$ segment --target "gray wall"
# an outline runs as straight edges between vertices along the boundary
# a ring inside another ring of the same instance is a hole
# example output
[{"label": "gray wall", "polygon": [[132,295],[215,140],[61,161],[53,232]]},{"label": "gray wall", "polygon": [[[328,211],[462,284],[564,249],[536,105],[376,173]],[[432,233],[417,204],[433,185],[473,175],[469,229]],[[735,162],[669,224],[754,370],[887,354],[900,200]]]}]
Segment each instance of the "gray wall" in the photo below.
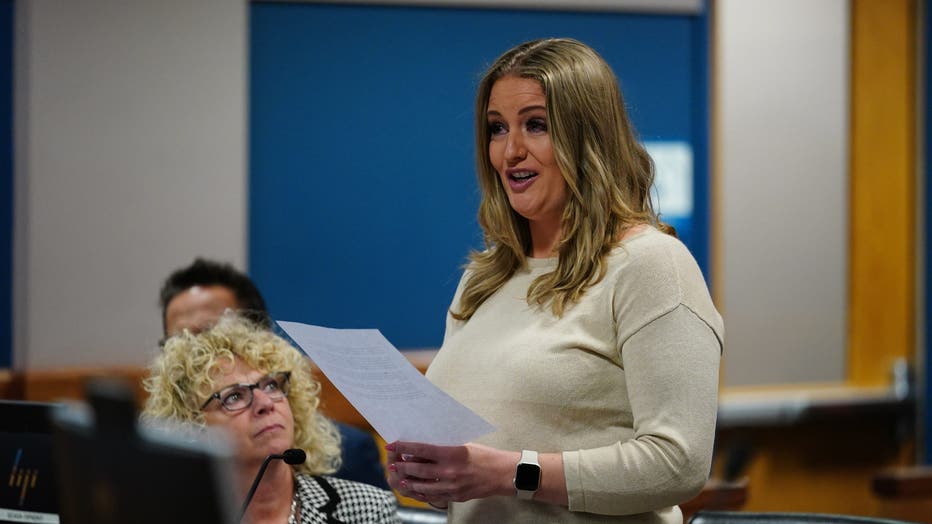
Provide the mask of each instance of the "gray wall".
[{"label": "gray wall", "polygon": [[161,333],[157,294],[160,282],[171,269],[189,262],[197,254],[211,255],[243,265],[245,252],[247,10],[244,2],[233,0],[85,0],[79,1],[29,0],[17,2],[15,85],[14,367],[22,369],[77,365],[142,364],[149,360]]},{"label": "gray wall", "polygon": [[846,327],[848,260],[848,193],[849,7],[847,0],[722,0],[717,3],[716,41],[718,134],[717,153],[719,161],[714,188],[718,196],[719,244],[712,249],[718,256],[719,302],[726,319],[726,352],[723,374],[727,385],[844,380],[846,365]]}]

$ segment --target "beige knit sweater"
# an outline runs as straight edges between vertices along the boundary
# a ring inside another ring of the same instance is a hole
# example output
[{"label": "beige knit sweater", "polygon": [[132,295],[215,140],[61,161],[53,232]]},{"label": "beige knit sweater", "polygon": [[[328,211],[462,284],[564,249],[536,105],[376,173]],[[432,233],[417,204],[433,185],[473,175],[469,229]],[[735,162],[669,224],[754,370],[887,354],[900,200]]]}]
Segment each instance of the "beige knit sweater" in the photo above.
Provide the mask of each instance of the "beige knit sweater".
[{"label": "beige knit sweater", "polygon": [[[718,372],[723,340],[723,321],[714,307],[697,264],[681,241],[648,227],[611,252],[606,276],[558,319],[549,309],[527,305],[527,289],[533,279],[556,268],[557,259],[530,259],[528,271],[519,272],[463,323],[448,317],[444,344],[426,374],[433,383],[498,427],[495,432],[477,441],[500,449],[563,453],[569,508],[508,497],[494,497],[450,505],[450,522],[682,522],[682,516],[676,504],[686,501],[702,488],[710,469],[717,405]],[[457,308],[467,270],[454,297],[452,308]]]}]

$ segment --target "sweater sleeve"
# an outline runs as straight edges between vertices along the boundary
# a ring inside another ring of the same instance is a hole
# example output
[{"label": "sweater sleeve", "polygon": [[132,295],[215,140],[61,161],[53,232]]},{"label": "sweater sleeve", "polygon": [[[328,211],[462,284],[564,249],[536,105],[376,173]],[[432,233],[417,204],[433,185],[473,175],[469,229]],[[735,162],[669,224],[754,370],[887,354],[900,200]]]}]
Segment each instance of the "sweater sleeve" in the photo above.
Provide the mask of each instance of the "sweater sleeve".
[{"label": "sweater sleeve", "polygon": [[564,452],[563,456],[570,510],[604,514],[631,514],[660,509],[684,502],[700,491],[709,474],[717,408],[718,373],[721,351],[720,340],[712,328],[689,307],[680,305],[645,325],[625,340],[621,350],[633,420],[633,438],[600,448]]}]

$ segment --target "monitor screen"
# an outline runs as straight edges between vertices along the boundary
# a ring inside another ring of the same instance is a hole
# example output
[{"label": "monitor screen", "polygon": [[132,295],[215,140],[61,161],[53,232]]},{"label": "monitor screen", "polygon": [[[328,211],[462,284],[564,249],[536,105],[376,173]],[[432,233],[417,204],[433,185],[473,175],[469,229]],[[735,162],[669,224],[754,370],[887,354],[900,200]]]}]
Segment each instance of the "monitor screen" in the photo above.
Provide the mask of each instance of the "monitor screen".
[{"label": "monitor screen", "polygon": [[80,409],[76,405],[54,411],[56,463],[60,483],[62,524],[162,524],[166,523],[231,524],[234,520],[239,505],[232,495],[232,473],[229,447],[220,435],[210,435],[204,430],[176,427],[150,427],[137,424],[132,406],[108,420],[108,410]]},{"label": "monitor screen", "polygon": [[35,402],[0,400],[0,488],[0,523],[19,523],[52,524],[60,522],[56,477],[53,460],[52,430],[50,417],[54,404]]}]

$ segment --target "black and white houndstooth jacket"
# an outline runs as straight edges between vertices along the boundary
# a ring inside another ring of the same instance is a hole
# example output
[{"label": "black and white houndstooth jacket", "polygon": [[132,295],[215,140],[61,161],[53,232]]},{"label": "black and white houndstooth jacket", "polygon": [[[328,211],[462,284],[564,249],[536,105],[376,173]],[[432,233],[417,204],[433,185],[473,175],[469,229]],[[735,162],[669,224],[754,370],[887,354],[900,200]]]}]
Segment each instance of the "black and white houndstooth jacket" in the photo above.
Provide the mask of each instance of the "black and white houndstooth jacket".
[{"label": "black and white houndstooth jacket", "polygon": [[296,494],[300,507],[297,522],[301,524],[342,524],[383,523],[400,524],[401,521],[397,513],[397,501],[392,493],[370,485],[332,477],[314,477],[302,474],[296,474]]}]

